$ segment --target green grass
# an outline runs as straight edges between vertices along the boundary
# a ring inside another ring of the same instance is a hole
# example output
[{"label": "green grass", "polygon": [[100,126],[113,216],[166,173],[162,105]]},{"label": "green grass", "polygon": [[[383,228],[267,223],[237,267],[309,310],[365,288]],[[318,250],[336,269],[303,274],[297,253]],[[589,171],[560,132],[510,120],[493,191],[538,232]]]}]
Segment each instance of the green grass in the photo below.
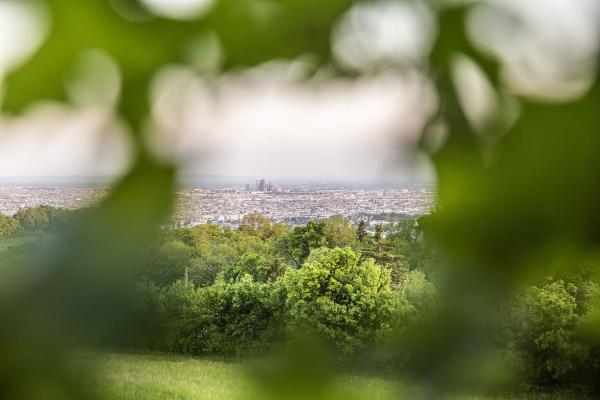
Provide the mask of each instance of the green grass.
[{"label": "green grass", "polygon": [[[200,358],[161,354],[109,353],[100,355],[100,372],[97,383],[100,394],[107,398],[152,400],[159,399],[196,399],[200,400],[253,399],[263,398],[248,370],[241,362],[222,359]],[[333,388],[334,398],[371,399],[390,400],[396,383],[380,378],[345,376],[338,380]]]},{"label": "green grass", "polygon": [[111,398],[124,399],[143,399],[147,400],[162,399],[196,399],[203,400],[239,398],[245,391],[249,390],[249,381],[241,364],[224,360],[212,359],[200,359],[171,355],[110,353],[101,356],[101,372],[99,378],[99,387],[102,393]]},{"label": "green grass", "polygon": [[39,232],[24,232],[0,238],[0,254],[12,249],[33,243],[40,239],[41,235]]},{"label": "green grass", "polygon": [[[97,382],[101,395],[106,398],[123,400],[136,399],[152,400],[159,399],[199,400],[262,399],[266,396],[257,395],[256,387],[247,370],[241,362],[232,360],[209,358],[196,358],[163,354],[107,353],[100,356],[100,372]],[[331,399],[370,400],[381,400],[404,399],[413,397],[399,395],[399,386],[391,380],[381,377],[371,377],[352,375],[345,375],[336,380],[332,388],[333,395],[326,398]],[[470,395],[452,396],[451,400],[570,400],[581,399],[581,396],[562,394],[551,395],[545,394],[523,394],[503,397],[489,397]]]}]

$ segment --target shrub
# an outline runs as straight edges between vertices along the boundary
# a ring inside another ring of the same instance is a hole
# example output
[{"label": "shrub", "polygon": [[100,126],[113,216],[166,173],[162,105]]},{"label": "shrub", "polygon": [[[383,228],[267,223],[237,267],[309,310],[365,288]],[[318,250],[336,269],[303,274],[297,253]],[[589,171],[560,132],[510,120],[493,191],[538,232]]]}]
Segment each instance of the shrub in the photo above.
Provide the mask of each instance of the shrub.
[{"label": "shrub", "polygon": [[18,221],[23,229],[30,230],[37,230],[49,228],[52,224],[64,222],[64,220],[72,213],[68,210],[45,205],[29,208],[23,208],[17,211],[13,217],[14,219]]},{"label": "shrub", "polygon": [[427,280],[424,273],[418,270],[414,270],[407,273],[399,288],[401,296],[405,301],[408,304],[414,307],[418,313],[425,315],[432,313],[432,308],[436,305],[438,297],[437,289],[431,282]]},{"label": "shrub", "polygon": [[251,276],[245,275],[239,280],[233,283],[218,282],[213,286],[202,289],[202,305],[205,317],[201,335],[202,351],[210,353],[229,354],[236,354],[261,352],[272,343],[276,341],[280,331],[280,311],[282,307],[278,299],[277,292],[273,291],[271,285],[258,283],[253,280]]},{"label": "shrub", "polygon": [[159,289],[157,295],[159,299],[157,303],[159,311],[160,330],[164,334],[158,345],[163,350],[180,352],[188,354],[197,354],[201,352],[200,333],[201,326],[203,322],[202,297],[200,291],[190,284],[186,284],[182,281],[178,281],[164,289]]},{"label": "shrub", "polygon": [[356,248],[358,245],[355,228],[349,221],[340,216],[335,215],[325,220],[311,220],[306,225],[297,227],[292,230],[281,235],[275,242],[275,246],[281,254],[297,267],[300,267],[308,257],[311,251],[325,246],[330,248],[341,247],[347,247]]},{"label": "shrub", "polygon": [[161,308],[162,322],[165,330],[164,349],[195,354],[207,353],[211,354],[234,355],[259,352],[275,341],[280,331],[279,311],[281,307],[271,285],[255,282],[248,274],[232,284],[220,281],[209,287],[195,288],[190,284],[186,285],[182,282],[176,282],[164,291],[164,298]]},{"label": "shrub", "polygon": [[18,231],[20,226],[19,221],[15,220],[15,219],[0,213],[0,237],[7,236],[12,234]]},{"label": "shrub", "polygon": [[193,250],[193,257],[190,262],[189,277],[196,286],[210,286],[215,282],[217,277],[226,267],[235,263],[237,258],[236,249],[230,245],[219,240],[213,239],[212,241],[202,242],[195,246]]},{"label": "shrub", "polygon": [[285,268],[277,257],[269,257],[265,255],[250,251],[241,256],[239,260],[234,264],[226,267],[223,272],[223,279],[226,281],[236,281],[248,274],[256,281],[263,283],[271,281],[274,282],[282,273]]},{"label": "shrub", "polygon": [[349,248],[322,248],[312,252],[306,263],[298,270],[289,269],[286,273],[284,283],[287,294],[286,303],[289,315],[291,328],[311,331],[319,335],[345,355],[352,354],[373,344],[386,333],[390,326],[390,319],[394,311],[395,303],[394,295],[390,287],[390,272],[375,264],[371,258],[359,264],[359,256]]},{"label": "shrub", "polygon": [[184,279],[186,272],[190,267],[191,255],[191,249],[178,239],[164,242],[157,246],[151,247],[146,254],[144,270],[142,271],[145,278],[160,286],[167,286],[178,280]]},{"label": "shrub", "polygon": [[575,331],[582,317],[577,314],[577,287],[559,280],[540,287],[532,286],[526,289],[524,293],[518,296],[511,307],[507,321],[508,329],[508,347],[516,351],[523,363],[522,369],[528,371],[529,377],[528,381],[535,385],[553,385],[562,382],[566,376],[585,356],[586,351],[584,346],[576,340]]}]

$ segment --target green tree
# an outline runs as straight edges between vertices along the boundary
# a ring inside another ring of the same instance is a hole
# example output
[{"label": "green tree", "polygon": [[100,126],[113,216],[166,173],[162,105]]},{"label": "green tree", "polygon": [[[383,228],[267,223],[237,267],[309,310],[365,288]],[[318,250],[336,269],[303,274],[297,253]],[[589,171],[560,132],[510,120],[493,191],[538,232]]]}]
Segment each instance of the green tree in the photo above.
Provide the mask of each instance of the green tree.
[{"label": "green tree", "polygon": [[45,205],[41,205],[41,206],[29,208],[21,208],[14,214],[13,218],[19,222],[23,228],[27,230],[31,230],[47,228],[50,224],[50,220],[52,207]]},{"label": "green tree", "polygon": [[345,218],[339,215],[334,215],[322,221],[324,225],[323,229],[323,233],[325,240],[326,246],[330,248],[339,247],[349,247],[354,249],[357,247],[358,243],[356,238],[355,229],[352,223]]},{"label": "green tree", "polygon": [[359,255],[349,248],[321,248],[313,252],[301,269],[287,270],[284,280],[287,296],[286,304],[288,309],[292,328],[309,329],[329,342],[343,354],[351,354],[364,349],[382,337],[390,327],[390,319],[394,309],[394,295],[391,289],[389,272],[368,259],[359,264]]},{"label": "green tree", "polygon": [[26,230],[40,230],[52,227],[58,227],[66,222],[68,218],[85,211],[85,209],[81,210],[69,210],[62,208],[58,208],[47,205],[42,205],[40,206],[20,209],[14,214],[13,218],[19,221],[20,225]]},{"label": "green tree", "polygon": [[327,219],[321,220],[311,220],[304,226],[297,227],[281,236],[275,245],[281,254],[289,260],[295,267],[300,267],[307,258],[312,250],[322,247],[327,247],[331,248],[340,247],[347,247],[356,248],[358,244],[355,230],[351,223],[340,215],[335,215]]},{"label": "green tree", "polygon": [[193,247],[205,242],[214,240],[224,236],[220,226],[209,224],[203,224],[189,228],[180,228],[175,230],[175,235],[177,239],[183,241],[187,246]]},{"label": "green tree", "polygon": [[429,214],[418,218],[409,218],[398,221],[391,227],[386,238],[381,243],[386,249],[394,263],[412,270],[418,269],[425,273],[430,277],[435,276],[439,269],[440,260],[437,251],[431,232],[431,223]]},{"label": "green tree", "polygon": [[192,249],[193,256],[190,262],[189,273],[189,279],[193,281],[195,285],[200,287],[212,285],[215,281],[218,275],[228,266],[236,262],[238,256],[236,249],[226,242],[214,241],[201,243]]},{"label": "green tree", "polygon": [[324,233],[325,226],[322,221],[311,220],[304,226],[297,227],[284,235],[277,241],[276,246],[281,254],[292,262],[295,267],[300,267],[309,255],[312,249],[318,248],[326,245],[326,241]]},{"label": "green tree", "polygon": [[15,219],[0,213],[0,237],[5,236],[11,235],[19,230],[20,225],[19,221]]},{"label": "green tree", "polygon": [[407,272],[402,282],[399,291],[407,303],[415,307],[419,314],[425,317],[432,314],[432,310],[438,302],[438,295],[436,287],[431,282],[427,280],[425,274],[417,270]]},{"label": "green tree", "polygon": [[286,225],[282,224],[274,224],[270,218],[256,213],[253,213],[245,215],[239,228],[239,231],[251,235],[256,235],[260,237],[264,240],[272,239],[281,235],[288,229]]},{"label": "green tree", "polygon": [[166,286],[178,280],[186,280],[189,276],[192,257],[192,250],[181,241],[177,240],[170,240],[150,249],[146,257],[146,263],[144,267],[143,273],[147,279],[160,286]]},{"label": "green tree", "polygon": [[240,279],[249,274],[255,281],[263,283],[271,281],[272,282],[282,275],[285,269],[285,268],[277,257],[272,258],[265,255],[251,251],[241,256],[238,261],[234,264],[225,268],[223,272],[223,279],[227,282],[235,281]]},{"label": "green tree", "polygon": [[516,296],[509,313],[506,317],[508,348],[516,350],[518,356],[524,364],[520,367],[527,373],[529,383],[536,385],[554,385],[565,381],[566,376],[581,361],[587,357],[586,347],[577,339],[576,330],[582,318],[577,312],[577,289],[574,285],[558,280],[542,286],[530,286],[523,293]]},{"label": "green tree", "polygon": [[280,310],[282,309],[280,298],[270,285],[255,282],[248,274],[237,281],[228,283],[221,281],[209,287],[198,288],[178,282],[163,290],[159,290],[156,295],[162,297],[159,314],[164,334],[164,341],[160,344],[163,349],[193,354],[205,354],[238,355],[265,351],[267,347],[276,342],[281,332]]},{"label": "green tree", "polygon": [[366,229],[366,224],[364,220],[361,220],[359,223],[356,233],[357,237],[359,241],[363,241],[368,235],[368,233]]},{"label": "green tree", "polygon": [[383,228],[382,224],[377,224],[375,227],[375,231],[374,240],[376,243],[380,243],[383,237]]}]

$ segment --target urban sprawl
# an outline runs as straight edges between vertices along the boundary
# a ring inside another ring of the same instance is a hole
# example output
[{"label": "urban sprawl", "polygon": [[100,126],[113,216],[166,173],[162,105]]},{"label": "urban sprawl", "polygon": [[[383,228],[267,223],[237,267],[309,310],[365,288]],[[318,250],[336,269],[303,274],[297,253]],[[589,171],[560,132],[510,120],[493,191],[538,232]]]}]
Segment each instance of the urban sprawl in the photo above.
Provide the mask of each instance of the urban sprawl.
[{"label": "urban sprawl", "polygon": [[[300,186],[282,187],[260,179],[253,185],[248,184],[238,188],[182,188],[177,191],[177,202],[172,224],[178,226],[191,226],[208,223],[234,227],[239,226],[245,215],[255,213],[270,217],[273,221],[301,225],[312,219],[325,218],[335,215],[340,215],[356,223],[360,220],[366,220],[370,226],[380,223],[392,222],[400,217],[420,215],[428,212],[434,201],[435,191],[430,187],[415,185],[403,188],[369,188],[334,186],[329,187],[313,186]],[[94,205],[110,192],[108,188],[82,187],[0,186],[0,212],[11,215],[21,208],[43,205],[73,209]]]}]

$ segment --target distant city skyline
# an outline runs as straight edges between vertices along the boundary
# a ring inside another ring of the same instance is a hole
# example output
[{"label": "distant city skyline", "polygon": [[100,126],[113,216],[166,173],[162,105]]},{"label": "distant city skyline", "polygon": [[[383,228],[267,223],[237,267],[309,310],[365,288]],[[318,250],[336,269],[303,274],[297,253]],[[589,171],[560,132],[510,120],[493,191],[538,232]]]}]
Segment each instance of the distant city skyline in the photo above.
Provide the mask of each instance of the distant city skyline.
[{"label": "distant city skyline", "polygon": [[[434,204],[436,190],[424,187],[414,187],[409,189],[333,187],[318,187],[296,186],[267,191],[226,188],[217,189],[199,188],[181,188],[176,191],[177,202],[171,222],[178,226],[191,226],[207,223],[233,227],[239,226],[245,215],[256,213],[269,217],[274,221],[302,225],[315,218],[327,218],[333,215],[340,215],[356,223],[361,220],[392,222],[400,217],[426,214]],[[19,209],[44,205],[72,209],[90,206],[102,200],[111,191],[106,188],[95,187],[41,186],[0,186],[0,213],[13,216]]]}]

